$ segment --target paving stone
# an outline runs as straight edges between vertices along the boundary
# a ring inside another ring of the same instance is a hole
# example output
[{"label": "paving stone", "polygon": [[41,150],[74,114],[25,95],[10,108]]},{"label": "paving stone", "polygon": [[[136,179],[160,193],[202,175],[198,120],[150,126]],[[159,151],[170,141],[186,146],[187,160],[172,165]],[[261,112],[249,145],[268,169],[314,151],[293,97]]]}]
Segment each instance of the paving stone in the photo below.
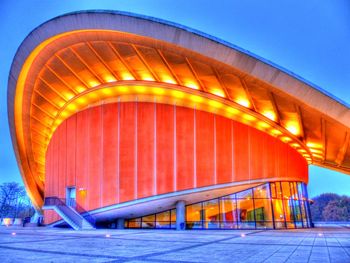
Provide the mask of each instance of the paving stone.
[{"label": "paving stone", "polygon": [[68,229],[42,228],[0,227],[0,262],[123,262],[132,262],[136,263],[143,262],[181,262],[185,263],[196,262],[245,262],[249,263],[262,262],[278,263],[282,262],[295,263],[313,262],[318,263],[329,262],[350,263],[350,228],[322,228],[289,230],[245,231],[241,230],[233,231],[215,230],[201,231],[197,230],[189,231],[157,230],[116,230],[104,229],[84,231],[75,231]]}]

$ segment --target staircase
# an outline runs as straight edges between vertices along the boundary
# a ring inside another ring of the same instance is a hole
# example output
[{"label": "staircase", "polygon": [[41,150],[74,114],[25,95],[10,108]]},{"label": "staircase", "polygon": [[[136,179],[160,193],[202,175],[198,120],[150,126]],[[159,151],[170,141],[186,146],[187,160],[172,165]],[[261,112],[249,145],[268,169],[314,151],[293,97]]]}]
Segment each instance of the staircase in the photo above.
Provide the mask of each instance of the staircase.
[{"label": "staircase", "polygon": [[57,197],[46,197],[45,200],[43,208],[45,210],[53,210],[68,224],[74,229],[76,230],[80,230],[95,229],[93,220],[87,220],[87,217],[88,213],[85,213],[85,216],[83,216],[76,211],[73,206],[67,206],[63,199],[61,199]]}]

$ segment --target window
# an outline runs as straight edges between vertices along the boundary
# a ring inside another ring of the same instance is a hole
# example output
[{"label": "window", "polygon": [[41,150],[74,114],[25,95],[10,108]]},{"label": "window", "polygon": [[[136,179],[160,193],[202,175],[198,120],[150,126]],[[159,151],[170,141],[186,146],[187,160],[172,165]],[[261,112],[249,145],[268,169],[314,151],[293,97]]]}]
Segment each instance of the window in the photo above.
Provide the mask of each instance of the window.
[{"label": "window", "polygon": [[[305,184],[298,182],[270,182],[239,192],[213,199],[193,204],[186,205],[186,229],[261,229],[274,228],[278,229],[289,228],[300,228],[310,226],[309,205],[307,198],[307,193]],[[155,214],[127,220],[126,227],[131,228],[176,228],[176,209],[171,209]]]}]

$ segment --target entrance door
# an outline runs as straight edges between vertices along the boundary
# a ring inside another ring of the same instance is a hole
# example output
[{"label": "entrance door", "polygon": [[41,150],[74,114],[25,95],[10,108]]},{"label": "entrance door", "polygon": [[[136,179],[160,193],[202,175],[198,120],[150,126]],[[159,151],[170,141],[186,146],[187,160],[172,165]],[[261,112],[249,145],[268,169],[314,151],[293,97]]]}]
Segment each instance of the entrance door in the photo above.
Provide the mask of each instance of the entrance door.
[{"label": "entrance door", "polygon": [[76,187],[74,186],[70,186],[72,187],[67,187],[66,190],[66,205],[68,206],[75,207],[76,205]]}]

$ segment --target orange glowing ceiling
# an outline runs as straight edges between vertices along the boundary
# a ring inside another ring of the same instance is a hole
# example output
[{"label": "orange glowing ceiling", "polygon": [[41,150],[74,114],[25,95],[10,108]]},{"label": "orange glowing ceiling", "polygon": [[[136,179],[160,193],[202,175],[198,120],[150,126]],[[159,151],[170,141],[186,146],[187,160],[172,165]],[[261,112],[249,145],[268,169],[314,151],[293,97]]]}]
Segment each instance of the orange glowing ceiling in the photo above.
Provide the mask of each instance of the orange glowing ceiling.
[{"label": "orange glowing ceiling", "polygon": [[[38,28],[25,40],[16,56],[11,72],[9,87],[9,107],[11,131],[16,153],[25,183],[39,207],[45,176],[45,153],[52,134],[58,125],[65,119],[76,112],[100,103],[135,100],[144,101],[153,101],[194,107],[220,114],[242,122],[269,133],[298,150],[308,162],[350,173],[349,129],[347,125],[327,114],[325,109],[321,107],[317,109],[313,100],[318,100],[321,104],[330,99],[316,90],[317,97],[311,97],[309,105],[307,98],[303,98],[301,91],[286,88],[281,78],[285,75],[286,85],[295,79],[283,72],[248,55],[206,38],[179,28],[152,21],[120,14],[89,13],[89,20],[86,20],[85,13],[77,13],[57,18],[54,26],[51,21]],[[313,96],[315,90],[303,83],[311,91],[309,96]],[[91,23],[96,26],[100,28],[92,28]]]}]

